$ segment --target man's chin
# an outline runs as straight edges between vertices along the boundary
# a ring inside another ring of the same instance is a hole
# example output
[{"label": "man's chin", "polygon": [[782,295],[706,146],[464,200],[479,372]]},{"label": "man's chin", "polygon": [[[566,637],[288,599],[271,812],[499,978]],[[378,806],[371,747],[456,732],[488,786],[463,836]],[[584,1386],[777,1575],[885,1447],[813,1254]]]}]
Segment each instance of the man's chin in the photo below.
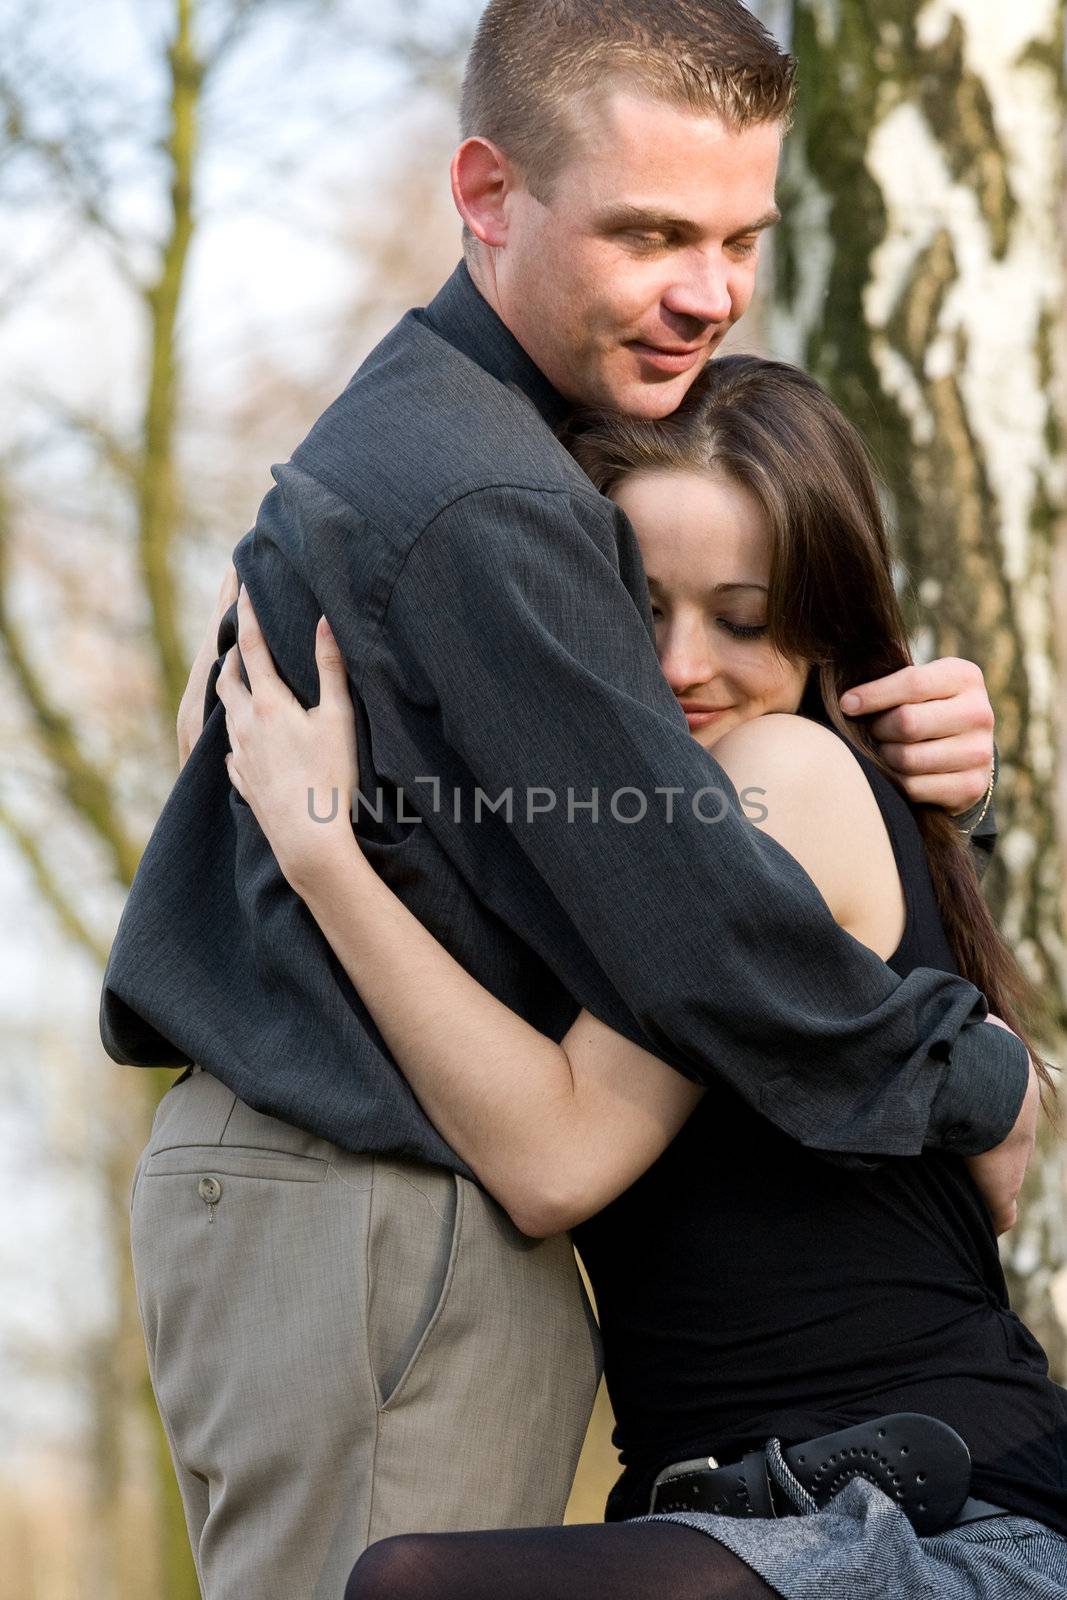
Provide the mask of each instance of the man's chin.
[{"label": "man's chin", "polygon": [[701,371],[699,367],[691,371],[657,382],[635,380],[619,385],[612,403],[612,409],[633,417],[648,420],[658,420],[669,416],[679,407]]}]

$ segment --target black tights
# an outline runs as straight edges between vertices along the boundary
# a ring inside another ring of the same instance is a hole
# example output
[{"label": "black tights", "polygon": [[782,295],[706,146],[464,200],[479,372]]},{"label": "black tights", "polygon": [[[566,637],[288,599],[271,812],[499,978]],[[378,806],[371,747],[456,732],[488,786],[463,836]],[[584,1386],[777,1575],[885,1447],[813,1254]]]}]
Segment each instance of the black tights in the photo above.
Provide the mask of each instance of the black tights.
[{"label": "black tights", "polygon": [[371,1545],[357,1563],[346,1586],[345,1600],[778,1600],[778,1594],[738,1558],[709,1536],[680,1523],[622,1522],[533,1529],[396,1536]]}]

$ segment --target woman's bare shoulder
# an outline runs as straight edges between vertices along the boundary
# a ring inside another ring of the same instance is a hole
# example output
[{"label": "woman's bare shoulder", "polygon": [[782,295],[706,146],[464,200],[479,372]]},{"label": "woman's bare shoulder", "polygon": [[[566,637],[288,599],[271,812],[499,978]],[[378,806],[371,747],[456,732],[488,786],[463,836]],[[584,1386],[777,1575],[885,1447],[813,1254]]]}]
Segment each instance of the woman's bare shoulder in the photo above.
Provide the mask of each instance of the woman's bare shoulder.
[{"label": "woman's bare shoulder", "polygon": [[773,782],[782,799],[794,794],[808,801],[821,795],[827,803],[846,802],[871,789],[865,774],[850,746],[832,730],[797,713],[769,713],[737,725],[716,742],[711,753],[737,785],[735,770],[750,782],[758,779],[760,773]]},{"label": "woman's bare shoulder", "polygon": [[815,882],[838,922],[875,948],[892,950],[903,924],[903,900],[893,850],[879,806],[863,768],[848,743],[830,729],[798,714],[770,713],[737,726],[716,743],[711,752],[751,808],[758,803],[765,816],[758,825],[790,852]]}]

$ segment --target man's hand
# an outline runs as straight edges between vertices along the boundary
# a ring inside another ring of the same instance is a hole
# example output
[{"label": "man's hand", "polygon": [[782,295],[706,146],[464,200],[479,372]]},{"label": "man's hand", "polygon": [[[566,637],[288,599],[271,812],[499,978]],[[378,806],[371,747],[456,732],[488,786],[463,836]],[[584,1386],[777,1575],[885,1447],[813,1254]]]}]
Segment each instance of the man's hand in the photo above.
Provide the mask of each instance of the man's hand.
[{"label": "man's hand", "polygon": [[[971,1175],[989,1210],[998,1236],[1012,1228],[1018,1219],[1018,1198],[1035,1146],[1040,1106],[1040,1085],[1034,1065],[1031,1059],[1027,1090],[1015,1125],[1003,1142],[987,1152],[966,1159]],[[991,1014],[985,1019],[994,1025],[1007,1029],[1003,1020]]]},{"label": "man's hand", "polygon": [[208,679],[212,668],[218,658],[217,641],[219,629],[224,616],[237,599],[239,586],[238,574],[231,562],[221,587],[215,609],[191,668],[190,676],[179,706],[177,721],[179,772],[183,767],[202,730],[204,705]]},{"label": "man's hand", "polygon": [[888,766],[896,773],[909,797],[915,802],[937,805],[958,816],[982,799],[988,788],[992,768],[994,715],[980,667],[960,658],[945,658],[923,665],[911,665],[887,677],[855,687],[842,697],[841,708],[849,716],[875,715],[870,729]]}]

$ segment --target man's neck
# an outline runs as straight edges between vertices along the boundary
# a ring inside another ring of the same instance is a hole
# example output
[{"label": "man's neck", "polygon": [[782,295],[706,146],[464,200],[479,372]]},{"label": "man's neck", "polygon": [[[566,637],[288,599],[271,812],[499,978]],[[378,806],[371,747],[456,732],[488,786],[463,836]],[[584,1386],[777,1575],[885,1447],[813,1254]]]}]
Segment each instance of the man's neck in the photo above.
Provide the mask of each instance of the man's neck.
[{"label": "man's neck", "polygon": [[486,259],[486,252],[474,246],[465,249],[464,257],[471,280],[481,296],[504,324],[509,326],[501,306],[492,259]]},{"label": "man's neck", "polygon": [[522,392],[554,431],[561,425],[570,409],[502,318],[492,299],[493,280],[486,285],[484,272],[480,284],[476,279],[468,256],[425,310],[415,315],[426,321],[458,348],[505,384]]}]

